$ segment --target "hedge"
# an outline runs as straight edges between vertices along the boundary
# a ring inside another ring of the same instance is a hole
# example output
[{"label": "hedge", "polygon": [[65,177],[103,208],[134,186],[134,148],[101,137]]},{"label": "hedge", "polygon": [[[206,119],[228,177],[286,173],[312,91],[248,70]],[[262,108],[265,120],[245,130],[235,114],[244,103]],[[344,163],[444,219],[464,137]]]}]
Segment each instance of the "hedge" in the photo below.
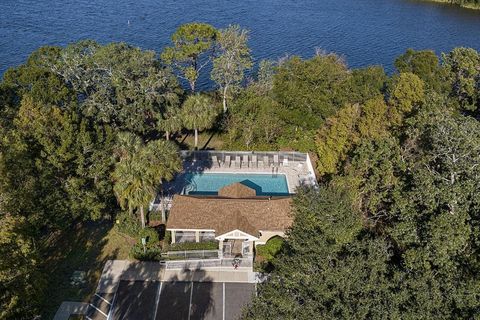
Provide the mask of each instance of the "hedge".
[{"label": "hedge", "polygon": [[275,236],[267,241],[265,245],[257,245],[256,248],[256,254],[263,257],[265,259],[270,262],[277,255],[281,248],[285,240],[281,237],[279,236]]},{"label": "hedge", "polygon": [[[139,231],[137,243],[132,247],[130,253],[132,257],[138,260],[149,261],[155,260],[159,260],[162,258],[161,255],[162,249],[159,242],[159,237],[158,233],[155,229],[150,227],[147,227]],[[142,243],[142,238],[146,239],[145,248]]]},{"label": "hedge", "polygon": [[208,241],[204,242],[187,242],[170,244],[168,247],[165,244],[165,251],[183,251],[204,250],[218,250],[218,241]]}]

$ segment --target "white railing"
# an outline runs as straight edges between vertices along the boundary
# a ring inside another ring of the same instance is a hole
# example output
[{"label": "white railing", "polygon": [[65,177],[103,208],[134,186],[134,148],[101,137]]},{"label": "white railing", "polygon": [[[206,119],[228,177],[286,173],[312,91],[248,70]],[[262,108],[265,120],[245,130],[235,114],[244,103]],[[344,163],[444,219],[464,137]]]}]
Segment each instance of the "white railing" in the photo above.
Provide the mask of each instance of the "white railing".
[{"label": "white railing", "polygon": [[162,207],[163,206],[164,211],[169,211],[171,208],[173,200],[173,196],[165,196],[163,197],[157,196],[157,198],[149,204],[149,211],[161,211]]},{"label": "white railing", "polygon": [[164,263],[166,269],[186,269],[190,270],[201,269],[211,267],[234,267],[234,265],[238,263],[238,267],[253,267],[253,258],[229,258],[227,259],[205,259],[195,260],[165,261]]},{"label": "white railing", "polygon": [[252,161],[252,155],[257,155],[257,161],[263,161],[264,157],[268,157],[269,163],[274,164],[275,162],[282,163],[286,161],[296,163],[305,163],[308,159],[308,154],[294,151],[290,152],[284,151],[222,151],[200,150],[195,151],[181,150],[180,154],[182,158],[195,161],[212,161],[212,157],[216,155],[217,161],[224,162],[226,156],[230,156],[231,161],[235,160],[237,156],[241,156],[241,161],[243,161],[243,156],[247,156],[248,161]]},{"label": "white railing", "polygon": [[168,251],[167,253],[163,254],[169,258],[176,258],[189,260],[190,259],[217,259],[221,256],[219,250],[187,250],[183,251]]}]

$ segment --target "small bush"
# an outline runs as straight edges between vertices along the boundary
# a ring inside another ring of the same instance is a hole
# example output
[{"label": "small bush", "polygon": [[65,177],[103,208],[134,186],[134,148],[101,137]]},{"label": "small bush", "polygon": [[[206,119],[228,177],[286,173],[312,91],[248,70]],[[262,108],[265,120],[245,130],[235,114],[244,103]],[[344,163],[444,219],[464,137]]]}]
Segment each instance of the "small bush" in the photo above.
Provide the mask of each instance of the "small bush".
[{"label": "small bush", "polygon": [[[132,247],[131,251],[131,255],[134,259],[145,261],[160,260],[162,251],[159,241],[159,237],[158,233],[155,229],[150,227],[145,228],[140,230],[138,234],[138,242]],[[146,240],[145,249],[142,243],[142,237]]]},{"label": "small bush", "polygon": [[139,234],[142,228],[140,223],[136,217],[128,212],[122,211],[124,212],[119,213],[116,218],[116,222],[119,232],[123,233],[131,237],[136,238]]},{"label": "small bush", "polygon": [[161,255],[162,251],[160,246],[159,244],[146,246],[145,251],[144,250],[143,245],[140,243],[136,243],[132,248],[130,253],[132,257],[138,260],[145,261],[157,261],[162,259]]},{"label": "small bush", "polygon": [[140,243],[141,243],[143,237],[144,239],[145,237],[147,244],[153,243],[157,243],[158,245],[159,239],[159,235],[157,231],[154,228],[148,227],[145,228],[140,230],[140,231],[138,235]]},{"label": "small bush", "polygon": [[171,231],[167,231],[166,229],[163,241],[164,245],[164,246],[168,247],[171,243],[171,235],[172,237]]},{"label": "small bush", "polygon": [[182,251],[201,250],[217,250],[218,248],[218,242],[216,241],[208,241],[206,242],[187,242],[170,244],[167,250],[170,251]]},{"label": "small bush", "polygon": [[280,251],[283,244],[285,240],[281,237],[280,236],[276,236],[270,239],[269,239],[265,245],[257,245],[256,248],[256,254],[261,256],[270,263],[274,258]]},{"label": "small bush", "polygon": [[162,221],[162,214],[160,210],[154,210],[156,211],[151,211],[148,215],[149,221]]}]

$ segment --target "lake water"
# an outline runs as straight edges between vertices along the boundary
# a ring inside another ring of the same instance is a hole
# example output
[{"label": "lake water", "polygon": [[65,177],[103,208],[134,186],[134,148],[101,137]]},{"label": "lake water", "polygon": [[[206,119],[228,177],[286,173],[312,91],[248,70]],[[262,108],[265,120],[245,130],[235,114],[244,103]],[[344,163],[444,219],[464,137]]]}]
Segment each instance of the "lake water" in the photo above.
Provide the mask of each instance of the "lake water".
[{"label": "lake water", "polygon": [[[406,0],[182,0],[0,0],[0,75],[9,67],[23,63],[31,52],[42,45],[62,45],[88,37],[103,43],[114,41],[124,41],[142,48],[159,51],[169,43],[169,37],[180,24],[193,21],[207,22],[219,28],[232,24],[239,24],[251,31],[250,47],[255,60],[267,58],[275,59],[288,55],[312,56],[318,47],[344,56],[349,66],[358,67],[374,64],[382,64],[387,71],[392,71],[393,59],[410,47],[417,49],[434,49],[437,53],[448,51],[457,46],[467,46],[480,50],[480,11],[457,8],[453,6]],[[208,85],[205,77],[202,81],[204,87]]]}]

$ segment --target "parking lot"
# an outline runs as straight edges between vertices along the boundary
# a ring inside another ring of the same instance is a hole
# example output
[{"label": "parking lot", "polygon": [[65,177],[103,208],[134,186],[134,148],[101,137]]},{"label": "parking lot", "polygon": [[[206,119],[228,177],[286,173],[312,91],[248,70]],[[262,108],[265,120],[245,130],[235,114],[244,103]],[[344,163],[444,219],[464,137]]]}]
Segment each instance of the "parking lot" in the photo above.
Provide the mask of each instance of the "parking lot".
[{"label": "parking lot", "polygon": [[255,290],[255,284],[249,283],[219,282],[196,282],[174,281],[131,281],[121,280],[118,286],[110,315],[112,320],[128,319],[135,320],[153,319],[158,320],[191,320],[196,319],[217,320],[231,320],[236,319],[241,315],[242,307],[249,302]]}]

